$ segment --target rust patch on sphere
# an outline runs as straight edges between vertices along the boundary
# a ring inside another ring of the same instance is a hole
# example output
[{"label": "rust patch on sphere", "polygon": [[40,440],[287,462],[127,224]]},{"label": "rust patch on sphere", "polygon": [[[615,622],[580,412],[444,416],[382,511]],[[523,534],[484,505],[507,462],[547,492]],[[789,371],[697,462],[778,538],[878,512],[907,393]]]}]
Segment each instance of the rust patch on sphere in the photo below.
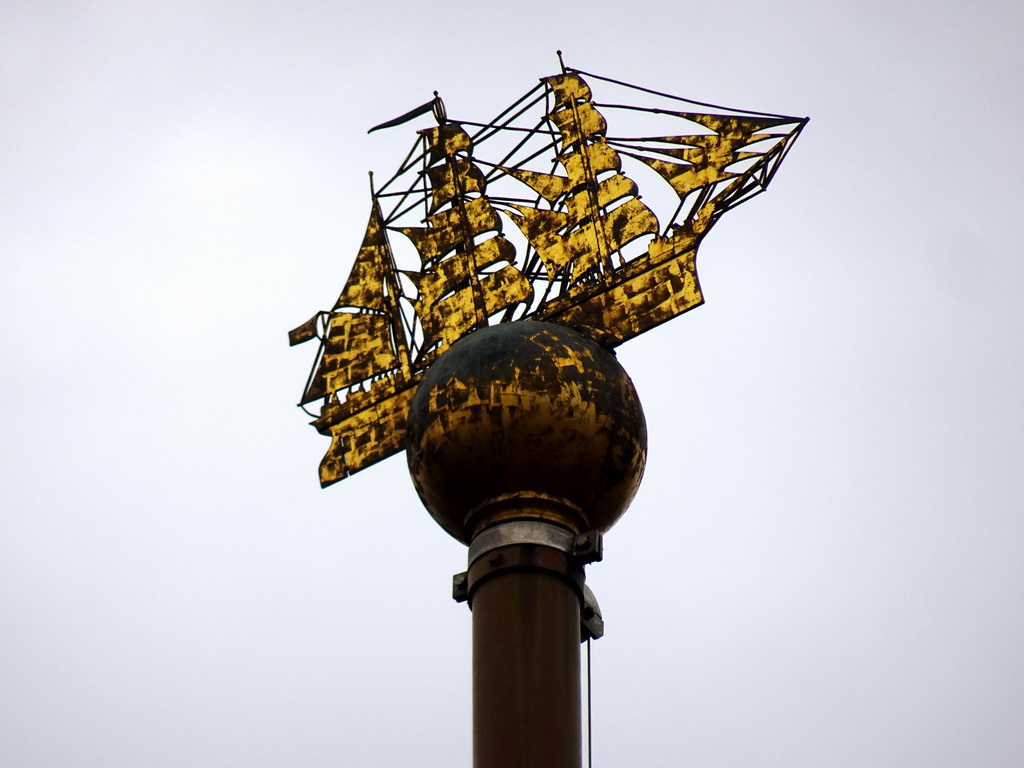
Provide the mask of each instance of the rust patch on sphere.
[{"label": "rust patch on sphere", "polygon": [[525,320],[483,328],[458,341],[433,364],[411,400],[406,446],[410,472],[421,499],[435,520],[454,537],[467,543],[480,530],[503,520],[528,517],[550,520],[579,532],[591,529],[606,531],[624,513],[640,484],[646,457],[646,425],[639,399],[628,375],[611,353],[569,327]]}]

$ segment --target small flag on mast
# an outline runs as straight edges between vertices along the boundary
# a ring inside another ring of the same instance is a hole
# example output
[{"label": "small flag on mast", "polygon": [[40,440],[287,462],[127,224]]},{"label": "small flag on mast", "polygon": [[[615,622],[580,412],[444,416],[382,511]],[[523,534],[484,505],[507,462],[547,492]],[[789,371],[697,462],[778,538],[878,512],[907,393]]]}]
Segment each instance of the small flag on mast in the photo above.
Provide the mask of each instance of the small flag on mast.
[{"label": "small flag on mast", "polygon": [[434,95],[434,99],[398,117],[373,127],[369,129],[368,133],[383,129],[394,127],[402,124],[429,112],[433,112],[439,124],[443,124],[446,116],[443,103],[435,90]]}]

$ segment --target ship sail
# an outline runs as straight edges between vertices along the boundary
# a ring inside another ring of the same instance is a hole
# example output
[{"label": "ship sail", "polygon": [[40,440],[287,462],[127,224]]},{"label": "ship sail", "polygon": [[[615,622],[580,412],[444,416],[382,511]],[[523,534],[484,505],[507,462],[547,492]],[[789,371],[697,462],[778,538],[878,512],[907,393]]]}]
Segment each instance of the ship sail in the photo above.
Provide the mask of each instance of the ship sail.
[{"label": "ship sail", "polygon": [[550,280],[560,275],[568,267],[568,282],[571,286],[587,276],[608,276],[614,269],[612,255],[636,238],[659,231],[657,216],[639,199],[637,185],[621,172],[621,161],[617,152],[604,142],[608,123],[591,101],[592,94],[589,86],[577,73],[570,72],[543,79],[554,95],[554,110],[547,116],[560,134],[561,146],[556,158],[565,171],[565,176],[512,168],[502,169],[527,185],[557,208],[552,210],[515,205],[512,217],[543,261]]},{"label": "ship sail", "polygon": [[470,331],[486,325],[493,314],[530,300],[532,285],[515,266],[515,248],[502,234],[502,221],[487,197],[485,175],[472,161],[472,141],[461,125],[447,122],[422,132],[427,144],[428,166],[424,173],[430,184],[430,214],[426,216],[427,226],[399,227],[399,231],[411,240],[419,253],[422,265],[420,270],[404,272],[417,287],[418,296],[414,303],[423,331],[422,351],[438,354]]},{"label": "ship sail", "polygon": [[698,234],[706,230],[721,213],[764,188],[793,137],[792,118],[745,116],[708,115],[690,112],[678,112],[675,116],[711,130],[711,134],[665,136],[644,140],[647,150],[655,154],[626,153],[649,166],[663,178],[683,201],[697,192],[692,210],[692,233]]},{"label": "ship sail", "polygon": [[299,405],[323,399],[320,415],[313,423],[320,432],[332,438],[331,446],[320,464],[321,485],[326,486],[401,450],[408,404],[418,379],[411,368],[409,346],[399,303],[401,294],[394,262],[378,202],[375,198],[364,238],[349,277],[331,312],[318,315],[289,334],[293,345],[313,338],[320,323],[324,328],[318,357]]},{"label": "ship sail", "polygon": [[[331,312],[327,316],[320,358],[299,404],[307,404],[377,376],[403,369],[408,374],[408,350],[401,324],[396,321],[396,284],[393,278],[394,268],[378,205],[374,202],[364,239],[349,277]],[[294,336],[309,338],[309,327],[315,318],[294,331]]]}]

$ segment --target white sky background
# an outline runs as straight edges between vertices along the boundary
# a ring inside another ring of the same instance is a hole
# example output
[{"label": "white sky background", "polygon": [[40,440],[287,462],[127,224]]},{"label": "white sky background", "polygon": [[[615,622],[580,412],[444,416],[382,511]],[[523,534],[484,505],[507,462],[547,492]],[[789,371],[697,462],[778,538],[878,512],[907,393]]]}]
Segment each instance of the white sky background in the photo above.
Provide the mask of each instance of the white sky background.
[{"label": "white sky background", "polygon": [[722,218],[703,245],[698,266],[708,304],[619,348],[648,413],[651,455],[643,488],[588,575],[606,616],[608,635],[594,646],[595,766],[1018,767],[1024,763],[1024,320],[1020,127],[1024,122],[1022,5],[1013,3],[658,2],[629,7],[597,2],[444,3],[0,2],[0,540],[0,766],[74,768],[470,765],[469,610],[449,600],[451,574],[464,568],[464,551],[421,510],[400,456],[322,492],[315,471],[327,445],[295,407],[314,349],[287,347],[286,332],[335,300],[357,251],[368,212],[366,171],[389,175],[409,147],[415,125],[366,136],[366,129],[442,93],[451,115],[487,119],[557,67],[557,47],[570,65],[695,99],[813,118],[766,194]]}]

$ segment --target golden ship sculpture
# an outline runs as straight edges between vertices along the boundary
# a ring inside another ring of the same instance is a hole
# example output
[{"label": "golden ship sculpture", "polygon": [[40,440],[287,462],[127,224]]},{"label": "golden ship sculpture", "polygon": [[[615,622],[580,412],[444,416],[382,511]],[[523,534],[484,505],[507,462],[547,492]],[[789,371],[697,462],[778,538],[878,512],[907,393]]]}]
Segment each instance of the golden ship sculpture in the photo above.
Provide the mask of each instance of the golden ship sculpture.
[{"label": "golden ship sculpture", "polygon": [[[323,487],[403,450],[409,402],[430,364],[460,338],[484,326],[510,321],[539,320],[571,326],[610,349],[704,302],[694,262],[702,238],[723,213],[764,190],[808,119],[715,107],[562,66],[488,123],[448,119],[440,97],[373,130],[395,126],[432,112],[437,125],[418,131],[417,142],[393,177],[371,192],[370,216],[363,241],[345,286],[331,311],[318,313],[288,335],[292,345],[318,338],[320,346],[299,406],[321,403],[312,425],[333,440],[319,467]],[[610,133],[605,113],[673,120],[677,134],[622,137]],[[588,80],[670,106],[652,107],[596,102]],[[668,190],[666,210],[659,215],[643,201],[628,168]],[[400,270],[393,247],[410,245],[417,251],[420,265]]]}]

